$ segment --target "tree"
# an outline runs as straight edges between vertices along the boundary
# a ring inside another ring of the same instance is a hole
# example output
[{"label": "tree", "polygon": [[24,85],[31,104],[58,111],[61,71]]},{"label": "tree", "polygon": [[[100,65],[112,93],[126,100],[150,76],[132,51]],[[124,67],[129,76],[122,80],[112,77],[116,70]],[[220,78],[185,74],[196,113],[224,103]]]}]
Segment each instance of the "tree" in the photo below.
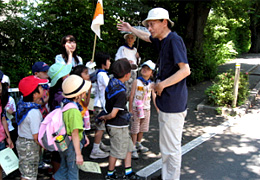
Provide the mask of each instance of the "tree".
[{"label": "tree", "polygon": [[251,2],[253,3],[252,4],[249,12],[250,16],[250,21],[251,39],[251,47],[249,52],[254,53],[260,53],[260,4],[259,0],[255,0]]},{"label": "tree", "polygon": [[209,12],[211,8],[211,1],[200,2],[198,1],[183,1],[185,2],[180,2],[178,8],[178,23],[181,23],[184,27],[184,37],[187,49],[192,50],[198,50],[198,51],[202,50],[204,38],[204,31],[206,24]]},{"label": "tree", "polygon": [[[124,20],[135,26],[141,25],[142,20],[146,18],[149,10],[155,7],[162,7],[168,10],[171,19],[176,23],[172,30],[177,32],[183,38],[188,50],[188,57],[192,72],[188,80],[194,84],[208,78],[214,77],[216,72],[219,55],[227,52],[226,47],[231,45],[233,49],[239,53],[243,52],[247,49],[248,41],[249,17],[247,13],[249,9],[248,1],[244,0],[218,0],[214,1],[210,0],[202,1],[184,0],[169,0],[165,1],[157,0],[112,0],[114,1],[103,0],[105,24],[101,28],[101,35],[103,40],[97,40],[96,51],[104,51],[109,53],[113,59],[119,46],[124,43],[123,34],[117,30],[116,25],[120,19]],[[26,75],[31,74],[31,67],[34,62],[39,61],[44,61],[50,65],[54,63],[55,56],[60,53],[60,41],[63,36],[70,34],[74,35],[77,40],[77,52],[83,59],[84,64],[92,58],[94,35],[90,28],[97,0],[87,0],[83,1],[79,0],[41,0],[37,6],[21,0],[10,0],[7,4],[0,1],[1,13],[5,18],[0,23],[0,37],[1,47],[0,53],[1,57],[0,68],[11,78],[11,82],[17,86],[19,80]],[[139,41],[139,52],[143,61],[150,59],[155,62],[159,54],[152,50],[152,45],[143,41]],[[258,15],[259,4],[255,2],[249,12],[253,15]],[[215,35],[221,31],[215,30],[220,24],[224,31],[218,39]],[[259,25],[252,23],[257,25],[251,27],[252,30],[259,31]],[[252,40],[257,41],[258,34],[255,35]],[[252,22],[253,22],[253,17],[257,17],[255,22],[259,19],[258,16],[252,16]],[[17,73],[12,73],[14,68]],[[219,18],[224,14],[224,18]]]}]

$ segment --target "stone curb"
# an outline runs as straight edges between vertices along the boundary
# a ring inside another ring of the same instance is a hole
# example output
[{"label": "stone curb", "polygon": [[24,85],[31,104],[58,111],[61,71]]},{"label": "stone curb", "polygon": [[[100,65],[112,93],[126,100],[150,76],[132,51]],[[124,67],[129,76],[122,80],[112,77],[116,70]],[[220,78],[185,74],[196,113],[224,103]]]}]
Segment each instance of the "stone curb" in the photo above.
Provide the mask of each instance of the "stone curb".
[{"label": "stone curb", "polygon": [[233,116],[237,115],[241,116],[245,115],[247,111],[251,105],[252,104],[253,104],[258,93],[260,88],[260,82],[258,82],[258,83],[250,92],[250,94],[246,103],[240,106],[235,108],[219,107],[215,107],[207,105],[206,104],[206,99],[204,99],[201,103],[197,105],[197,110],[203,112],[204,112],[208,114],[213,115],[219,114],[220,108],[221,110],[221,115],[226,116],[230,115]]}]

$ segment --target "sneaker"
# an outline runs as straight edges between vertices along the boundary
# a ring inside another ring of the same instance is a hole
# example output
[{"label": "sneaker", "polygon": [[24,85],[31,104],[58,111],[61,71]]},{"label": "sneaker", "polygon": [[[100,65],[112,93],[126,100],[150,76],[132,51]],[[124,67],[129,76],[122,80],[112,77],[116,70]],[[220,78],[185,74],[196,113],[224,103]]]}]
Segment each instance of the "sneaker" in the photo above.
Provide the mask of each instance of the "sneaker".
[{"label": "sneaker", "polygon": [[138,146],[136,146],[138,152],[139,151],[143,153],[147,152],[148,150],[149,152],[149,148],[146,147],[141,144]]},{"label": "sneaker", "polygon": [[145,178],[139,176],[134,172],[130,173],[132,174],[125,175],[123,176],[123,180],[141,180]]},{"label": "sneaker", "polygon": [[105,145],[103,142],[100,142],[100,148],[102,151],[109,152],[110,150],[110,146]]},{"label": "sneaker", "polygon": [[133,150],[135,151],[132,151],[132,159],[136,160],[139,159],[139,154],[138,156],[137,150]]},{"label": "sneaker", "polygon": [[90,156],[90,158],[95,159],[103,158],[107,158],[109,155],[109,153],[103,151],[99,149],[100,150],[94,151],[92,149]]},{"label": "sneaker", "polygon": [[114,171],[113,175],[109,176],[107,175],[105,176],[105,180],[110,180],[119,179],[119,177],[117,173],[115,172]]},{"label": "sneaker", "polygon": [[47,169],[51,167],[51,165],[44,162],[43,162],[39,164],[38,168],[41,169]]}]

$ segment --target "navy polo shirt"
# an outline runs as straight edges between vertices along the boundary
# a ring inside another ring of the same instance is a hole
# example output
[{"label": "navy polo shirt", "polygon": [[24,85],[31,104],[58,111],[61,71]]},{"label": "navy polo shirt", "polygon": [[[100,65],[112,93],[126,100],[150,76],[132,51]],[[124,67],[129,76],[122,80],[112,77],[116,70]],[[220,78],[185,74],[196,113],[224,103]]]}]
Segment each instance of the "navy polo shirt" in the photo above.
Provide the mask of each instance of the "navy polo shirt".
[{"label": "navy polo shirt", "polygon": [[105,107],[108,113],[111,113],[114,107],[115,108],[119,109],[119,110],[115,118],[111,119],[106,121],[107,125],[121,127],[119,126],[124,126],[124,127],[129,125],[128,121],[124,118],[122,118],[127,112],[126,102],[127,103],[126,93],[125,91],[121,91],[109,99],[108,99],[107,95],[107,91],[106,93],[105,91],[106,103]]},{"label": "navy polo shirt", "polygon": [[[159,39],[150,37],[151,42],[156,45],[156,46],[159,51],[159,65],[158,78],[162,81],[173,75],[175,73],[180,69],[177,63],[184,63],[188,64],[186,48],[182,39],[176,32],[170,32],[167,37],[160,41]],[[168,113],[177,113],[185,111],[187,107],[188,90],[186,84],[186,78],[178,83],[171,86],[165,88],[160,96],[156,96],[156,103],[160,111]]]}]

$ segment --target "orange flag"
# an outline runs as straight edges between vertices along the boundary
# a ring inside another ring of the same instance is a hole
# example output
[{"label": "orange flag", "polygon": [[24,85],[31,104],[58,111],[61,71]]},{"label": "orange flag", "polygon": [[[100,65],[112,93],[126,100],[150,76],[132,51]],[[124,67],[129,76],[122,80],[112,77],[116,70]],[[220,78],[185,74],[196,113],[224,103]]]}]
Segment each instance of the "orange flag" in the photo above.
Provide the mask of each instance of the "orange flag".
[{"label": "orange flag", "polygon": [[91,28],[94,33],[102,40],[100,34],[100,25],[103,25],[104,23],[104,19],[103,4],[102,0],[98,0],[97,3],[95,13],[92,21]]}]

